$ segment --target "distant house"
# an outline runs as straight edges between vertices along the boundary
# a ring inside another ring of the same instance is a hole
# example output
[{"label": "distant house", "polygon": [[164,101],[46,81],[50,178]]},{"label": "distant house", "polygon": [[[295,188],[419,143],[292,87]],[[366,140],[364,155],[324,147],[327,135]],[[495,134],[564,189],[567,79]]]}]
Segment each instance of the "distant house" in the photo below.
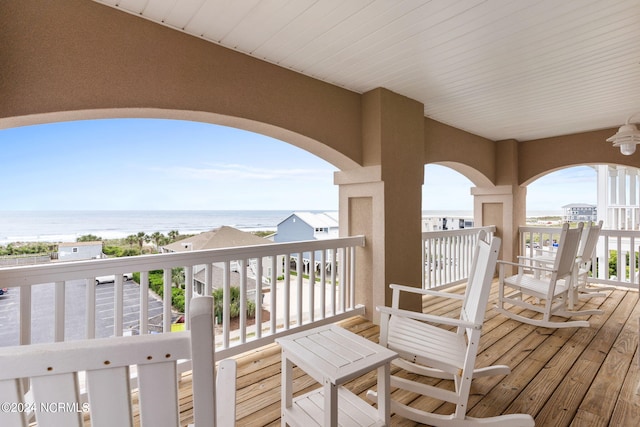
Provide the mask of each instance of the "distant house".
[{"label": "distant house", "polygon": [[466,217],[422,217],[422,232],[432,231],[453,230],[471,228],[474,226],[474,222],[472,218]]},{"label": "distant house", "polygon": [[84,242],[62,243],[58,243],[58,259],[61,261],[71,261],[103,258],[102,245],[102,241],[93,241],[89,242]]},{"label": "distant house", "polygon": [[[273,243],[269,240],[228,226],[222,227],[171,243],[160,248],[163,253],[179,252],[249,246],[261,245]],[[203,294],[205,287],[205,265],[194,266],[194,288],[197,293]],[[213,263],[212,268],[212,287],[215,289],[222,286],[224,263]],[[255,291],[257,265],[254,259],[247,267],[247,289],[250,293]],[[263,285],[268,287],[272,273],[272,265],[270,257],[262,259]],[[237,262],[232,262],[230,266],[231,272],[230,277],[232,286],[238,286],[240,282],[239,266]],[[283,261],[280,259],[276,264],[279,269],[275,275],[282,274]]]},{"label": "distant house", "polygon": [[563,212],[563,222],[588,222],[590,221],[597,222],[597,206],[589,204],[581,204],[575,203],[562,206]]},{"label": "distant house", "polygon": [[[310,213],[312,212],[295,212],[282,221],[277,226],[277,231],[273,238],[274,242],[279,243],[312,240],[319,240],[337,238],[339,237],[339,231],[338,212]],[[309,273],[309,265],[311,261],[311,253],[303,253],[303,272]],[[321,260],[319,252],[314,255],[315,270],[319,272]],[[297,260],[295,256],[291,261],[293,269]],[[331,262],[330,258],[325,260],[327,264]]]},{"label": "distant house", "polygon": [[225,248],[243,246],[250,246],[268,244],[273,242],[251,233],[245,232],[229,226],[222,226],[222,227],[180,240],[170,244],[161,247],[161,252],[183,252],[188,251]]},{"label": "distant house", "polygon": [[311,240],[319,240],[339,237],[339,231],[338,212],[313,213],[309,212],[295,212],[282,221],[277,226],[277,231],[274,237],[274,242],[278,243]]}]

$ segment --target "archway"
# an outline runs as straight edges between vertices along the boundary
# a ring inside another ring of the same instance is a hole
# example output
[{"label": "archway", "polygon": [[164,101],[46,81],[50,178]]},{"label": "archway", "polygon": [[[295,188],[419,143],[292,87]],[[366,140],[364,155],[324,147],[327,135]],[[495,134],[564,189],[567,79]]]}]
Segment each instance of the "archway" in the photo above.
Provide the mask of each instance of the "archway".
[{"label": "archway", "polygon": [[62,122],[13,128],[0,131],[0,141],[5,153],[5,185],[8,190],[4,193],[3,204],[13,210],[230,210],[337,210],[339,190],[333,184],[334,166],[306,151],[270,137],[234,128],[193,121],[146,119],[109,119]]}]

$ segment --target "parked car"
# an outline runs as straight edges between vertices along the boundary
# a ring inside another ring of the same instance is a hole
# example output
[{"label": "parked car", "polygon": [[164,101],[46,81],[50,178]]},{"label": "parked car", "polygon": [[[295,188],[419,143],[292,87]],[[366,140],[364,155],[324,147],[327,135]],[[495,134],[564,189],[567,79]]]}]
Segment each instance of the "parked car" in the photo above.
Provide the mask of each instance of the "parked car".
[{"label": "parked car", "polygon": [[[106,283],[115,282],[115,275],[107,275],[105,276],[100,276],[96,277],[96,285],[98,285],[102,283]],[[132,273],[123,273],[123,280],[126,281],[131,280],[133,276]]]}]

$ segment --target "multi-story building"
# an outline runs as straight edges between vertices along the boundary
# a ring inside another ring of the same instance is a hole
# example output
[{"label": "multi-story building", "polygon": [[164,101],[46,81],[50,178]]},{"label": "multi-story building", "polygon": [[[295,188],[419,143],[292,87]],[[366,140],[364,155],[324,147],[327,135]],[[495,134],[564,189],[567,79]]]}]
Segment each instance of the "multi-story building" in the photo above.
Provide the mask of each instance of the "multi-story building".
[{"label": "multi-story building", "polygon": [[597,213],[598,209],[596,205],[588,204],[575,203],[562,206],[563,212],[563,222],[596,222],[598,217]]}]

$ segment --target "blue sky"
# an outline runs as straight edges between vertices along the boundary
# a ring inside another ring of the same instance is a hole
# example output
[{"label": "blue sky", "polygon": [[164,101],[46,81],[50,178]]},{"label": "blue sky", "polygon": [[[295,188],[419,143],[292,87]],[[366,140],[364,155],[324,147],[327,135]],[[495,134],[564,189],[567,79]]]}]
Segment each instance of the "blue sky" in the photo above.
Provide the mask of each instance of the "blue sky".
[{"label": "blue sky", "polygon": [[[333,184],[333,174],[336,168],[311,154],[278,140],[233,128],[185,121],[150,119],[111,119],[58,123],[0,130],[1,163],[3,171],[2,210],[119,210],[157,209],[214,210],[220,209],[333,210],[338,208],[338,189]],[[562,205],[569,203],[596,203],[595,172],[587,167],[567,169],[544,177],[528,187],[528,210],[560,210]],[[430,202],[423,209],[444,210],[472,210],[473,202],[469,192],[470,180],[447,168],[433,165],[426,168],[423,199]]]}]

